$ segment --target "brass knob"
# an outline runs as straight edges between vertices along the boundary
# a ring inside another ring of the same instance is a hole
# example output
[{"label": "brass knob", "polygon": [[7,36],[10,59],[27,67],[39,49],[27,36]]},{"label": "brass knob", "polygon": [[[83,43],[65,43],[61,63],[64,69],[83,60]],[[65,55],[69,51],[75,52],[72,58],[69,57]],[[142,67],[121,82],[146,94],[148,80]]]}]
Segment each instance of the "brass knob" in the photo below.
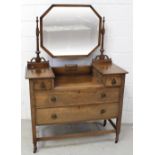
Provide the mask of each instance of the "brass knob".
[{"label": "brass knob", "polygon": [[101,95],[101,98],[105,98],[106,96],[105,92],[104,94],[103,92]]},{"label": "brass knob", "polygon": [[51,96],[51,101],[54,102],[56,102],[57,99],[54,95],[52,98]]},{"label": "brass knob", "polygon": [[103,109],[99,112],[102,114],[103,114],[107,111],[104,109]]},{"label": "brass knob", "polygon": [[52,114],[51,117],[53,119],[57,119],[57,115],[56,114]]},{"label": "brass knob", "polygon": [[114,85],[116,84],[116,79],[112,79],[111,84]]},{"label": "brass knob", "polygon": [[46,87],[45,83],[43,82],[42,81],[40,85],[41,89],[45,89]]}]

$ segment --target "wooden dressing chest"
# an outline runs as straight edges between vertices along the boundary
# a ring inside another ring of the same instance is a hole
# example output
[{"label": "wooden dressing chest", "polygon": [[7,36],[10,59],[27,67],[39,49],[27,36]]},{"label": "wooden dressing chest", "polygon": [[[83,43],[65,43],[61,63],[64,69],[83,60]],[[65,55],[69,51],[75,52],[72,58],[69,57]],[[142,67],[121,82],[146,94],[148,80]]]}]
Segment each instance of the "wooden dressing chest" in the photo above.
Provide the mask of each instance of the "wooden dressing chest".
[{"label": "wooden dressing chest", "polygon": [[[32,126],[32,130],[34,149],[35,153],[37,149],[37,142],[43,140],[48,140],[80,136],[89,136],[112,133],[116,133],[116,137],[115,142],[118,142],[121,125],[122,110],[123,102],[123,96],[125,79],[125,75],[127,72],[116,65],[112,63],[112,61],[108,56],[103,54],[104,50],[103,49],[104,23],[104,21],[101,25],[101,19],[99,15],[99,44],[96,46],[101,46],[101,54],[94,59],[92,61],[90,65],[66,65],[58,67],[50,66],[48,61],[43,58],[39,56],[39,35],[40,33],[41,47],[48,53],[43,44],[43,33],[42,29],[43,25],[43,17],[54,7],[61,7],[65,6],[74,7],[88,7],[92,9],[92,6],[88,5],[52,5],[40,18],[41,25],[39,31],[38,22],[38,18],[37,21],[36,33],[37,37],[37,57],[32,59],[27,65],[26,74],[26,78],[29,79],[30,95],[31,110]],[[107,119],[113,128],[110,130],[103,130],[93,131],[82,133],[63,135],[47,137],[38,137],[36,130],[36,127],[42,125],[50,125],[63,124],[83,122],[92,121],[104,120],[103,126],[105,126]],[[116,118],[116,124],[111,120]]]}]

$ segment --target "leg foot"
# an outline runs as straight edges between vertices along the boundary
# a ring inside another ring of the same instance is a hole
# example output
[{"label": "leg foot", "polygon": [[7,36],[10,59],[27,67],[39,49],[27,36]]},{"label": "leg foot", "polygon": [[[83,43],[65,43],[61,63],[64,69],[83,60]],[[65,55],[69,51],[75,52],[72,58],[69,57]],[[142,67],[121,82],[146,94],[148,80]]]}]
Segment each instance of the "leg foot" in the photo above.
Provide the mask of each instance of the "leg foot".
[{"label": "leg foot", "polygon": [[118,141],[119,140],[115,139],[115,143],[118,143]]},{"label": "leg foot", "polygon": [[38,145],[34,144],[33,149],[33,153],[36,153],[37,151],[37,146]]},{"label": "leg foot", "polygon": [[103,126],[105,127],[107,123],[106,119],[105,121],[104,119]]},{"label": "leg foot", "polygon": [[120,136],[116,135],[115,142],[116,143],[118,143],[119,137]]}]

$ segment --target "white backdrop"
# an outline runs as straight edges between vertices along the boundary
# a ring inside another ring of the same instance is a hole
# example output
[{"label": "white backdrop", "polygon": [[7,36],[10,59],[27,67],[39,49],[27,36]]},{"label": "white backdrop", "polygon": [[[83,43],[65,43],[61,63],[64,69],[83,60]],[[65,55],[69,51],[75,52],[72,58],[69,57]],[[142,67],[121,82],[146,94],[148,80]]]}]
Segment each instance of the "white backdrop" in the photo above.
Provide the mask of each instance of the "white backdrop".
[{"label": "white backdrop", "polygon": [[[91,4],[98,11],[100,15],[105,16],[105,27],[106,31],[105,38],[105,53],[110,56],[115,64],[119,65],[128,71],[129,73],[126,78],[125,91],[124,97],[123,118],[122,118],[124,123],[132,123],[133,107],[133,89],[132,91],[133,85],[132,78],[133,72],[132,67],[133,69],[132,62],[132,4],[132,0],[91,0],[59,0],[22,0],[22,4],[21,9],[22,13],[21,20],[22,30],[21,34],[22,46],[22,76],[21,74],[22,80],[22,119],[30,119],[30,108],[28,80],[25,80],[25,69],[27,61],[31,59],[34,55],[35,49],[35,20],[36,16],[40,16],[51,4],[56,3],[70,3]],[[86,59],[72,60],[73,61],[67,60],[52,59],[46,55],[43,50],[42,55],[47,59],[51,60],[51,65],[53,64],[56,66],[72,63],[76,63],[85,64],[89,64],[92,59],[98,52],[96,52]]]}]

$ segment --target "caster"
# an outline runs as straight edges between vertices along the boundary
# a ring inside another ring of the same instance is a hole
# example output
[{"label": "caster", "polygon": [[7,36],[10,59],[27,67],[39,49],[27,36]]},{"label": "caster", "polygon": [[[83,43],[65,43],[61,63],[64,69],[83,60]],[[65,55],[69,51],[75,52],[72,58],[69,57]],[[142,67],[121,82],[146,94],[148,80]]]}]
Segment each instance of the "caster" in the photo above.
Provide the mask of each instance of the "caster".
[{"label": "caster", "polygon": [[105,121],[104,119],[103,126],[105,127],[107,123],[106,119]]}]

